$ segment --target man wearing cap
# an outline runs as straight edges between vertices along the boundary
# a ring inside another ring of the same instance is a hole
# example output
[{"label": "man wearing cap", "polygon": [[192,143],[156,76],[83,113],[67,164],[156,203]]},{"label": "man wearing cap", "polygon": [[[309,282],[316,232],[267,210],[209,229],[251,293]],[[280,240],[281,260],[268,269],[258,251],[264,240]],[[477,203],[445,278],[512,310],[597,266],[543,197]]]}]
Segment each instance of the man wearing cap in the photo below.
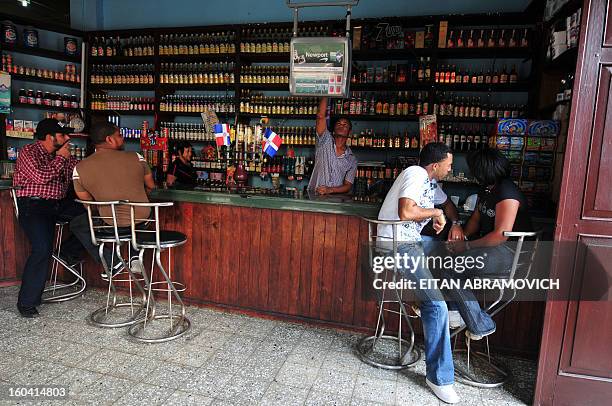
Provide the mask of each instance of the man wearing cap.
[{"label": "man wearing cap", "polygon": [[[72,172],[77,163],[76,159],[69,154],[69,134],[74,129],[63,126],[55,119],[45,119],[39,122],[35,134],[37,141],[22,148],[17,160],[12,184],[16,189],[19,212],[19,222],[31,244],[31,253],[26,262],[22,275],[22,281],[17,306],[21,315],[29,318],[39,315],[36,306],[40,305],[52,253],[56,219],[61,216],[68,219],[82,213],[84,209],[71,199],[66,199],[66,194],[71,183]],[[81,244],[72,236],[62,244],[62,256],[71,257],[81,249]]]},{"label": "man wearing cap", "polygon": [[316,130],[318,138],[316,142],[315,164],[307,190],[313,191],[320,195],[350,193],[352,188],[357,169],[357,160],[350,148],[346,144],[352,130],[352,125],[349,119],[345,117],[339,117],[333,127],[333,136],[328,129],[326,121],[327,98],[321,98],[316,121]]}]

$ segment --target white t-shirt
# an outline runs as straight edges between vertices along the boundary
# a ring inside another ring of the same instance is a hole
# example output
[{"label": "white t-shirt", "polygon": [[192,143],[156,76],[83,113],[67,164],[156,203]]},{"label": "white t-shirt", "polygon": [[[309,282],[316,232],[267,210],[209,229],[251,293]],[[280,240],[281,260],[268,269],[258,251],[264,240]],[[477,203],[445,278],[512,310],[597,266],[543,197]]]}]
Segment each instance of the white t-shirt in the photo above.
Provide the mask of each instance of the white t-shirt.
[{"label": "white t-shirt", "polygon": [[[378,216],[378,220],[400,220],[398,210],[399,198],[408,198],[414,201],[419,207],[430,209],[436,205],[444,203],[447,199],[447,196],[435,180],[430,180],[426,170],[419,166],[411,166],[402,171],[397,178],[386,196]],[[422,221],[414,221],[398,226],[397,231],[397,239],[403,241],[421,241],[420,233],[423,228],[431,219],[426,219]],[[393,235],[392,225],[378,225],[377,235],[380,237],[388,237],[390,242]]]}]

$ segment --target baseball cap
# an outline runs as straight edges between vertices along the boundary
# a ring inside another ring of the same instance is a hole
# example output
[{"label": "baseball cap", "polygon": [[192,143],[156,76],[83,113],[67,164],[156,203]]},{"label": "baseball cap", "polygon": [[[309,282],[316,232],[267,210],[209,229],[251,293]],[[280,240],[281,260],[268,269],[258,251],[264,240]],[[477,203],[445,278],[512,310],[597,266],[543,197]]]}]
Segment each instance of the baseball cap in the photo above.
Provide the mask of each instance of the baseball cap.
[{"label": "baseball cap", "polygon": [[73,128],[61,125],[59,121],[55,119],[42,119],[38,124],[36,128],[36,138],[40,139],[44,139],[47,134],[55,135],[57,133],[69,134],[75,130]]}]

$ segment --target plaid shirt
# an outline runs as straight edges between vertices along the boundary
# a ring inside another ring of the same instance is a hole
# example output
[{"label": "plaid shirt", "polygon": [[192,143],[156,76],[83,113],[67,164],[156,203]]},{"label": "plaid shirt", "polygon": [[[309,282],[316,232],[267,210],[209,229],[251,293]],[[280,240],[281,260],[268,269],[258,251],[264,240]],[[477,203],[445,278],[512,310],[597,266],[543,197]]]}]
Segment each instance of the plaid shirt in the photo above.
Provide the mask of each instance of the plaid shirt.
[{"label": "plaid shirt", "polygon": [[64,198],[69,186],[72,181],[72,171],[78,162],[76,158],[72,157],[67,159],[54,153],[50,153],[45,149],[40,141],[22,147],[17,160],[13,180],[13,185],[21,188],[17,190],[17,197],[39,197],[45,199],[60,199]]}]

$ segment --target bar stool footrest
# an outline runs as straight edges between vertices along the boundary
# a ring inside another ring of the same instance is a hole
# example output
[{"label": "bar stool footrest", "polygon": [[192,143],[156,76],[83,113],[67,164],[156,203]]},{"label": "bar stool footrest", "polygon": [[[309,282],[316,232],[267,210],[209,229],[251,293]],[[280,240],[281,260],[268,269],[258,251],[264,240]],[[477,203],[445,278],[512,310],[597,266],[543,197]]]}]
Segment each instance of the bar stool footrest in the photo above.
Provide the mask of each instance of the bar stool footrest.
[{"label": "bar stool footrest", "polygon": [[[498,365],[493,362],[489,363],[489,359],[486,353],[472,350],[470,353],[470,369],[468,370],[463,362],[458,362],[456,354],[467,354],[467,349],[456,349],[453,354],[456,379],[468,385],[481,388],[494,388],[499,387],[506,383],[511,377],[511,372]],[[486,364],[490,371],[485,372],[475,369],[475,362],[482,364]]]},{"label": "bar stool footrest", "polygon": [[[183,315],[158,314],[147,319],[145,324],[145,319],[129,327],[128,334],[132,339],[140,342],[151,343],[158,343],[170,341],[178,338],[184,335],[191,327],[191,321]],[[149,324],[156,320],[169,320],[170,318],[173,321],[172,328],[168,328],[164,333],[150,337],[145,336],[143,333],[150,329]]]},{"label": "bar stool footrest", "polygon": [[[138,303],[120,303],[106,307],[106,306],[98,309],[91,313],[88,320],[94,326],[106,328],[120,328],[130,326],[145,320],[145,305],[137,302]],[[134,313],[116,321],[107,320],[111,314],[115,316],[118,308],[134,308]]]},{"label": "bar stool footrest", "polygon": [[[168,287],[166,288],[157,288],[153,286],[160,284],[168,285],[169,283],[166,281],[157,281],[155,282],[150,283],[152,292],[153,291],[160,292],[168,292],[173,290]],[[183,292],[186,290],[186,286],[183,283],[179,282],[171,282],[177,292]]]},{"label": "bar stool footrest", "polygon": [[396,355],[395,360],[391,360],[391,357],[380,356],[376,357],[373,351],[374,343],[378,340],[394,341],[398,346],[398,336],[383,335],[381,336],[371,336],[363,338],[356,346],[356,352],[359,358],[364,362],[375,367],[391,370],[399,370],[408,368],[413,366],[421,359],[421,351],[407,340],[401,338],[402,347],[404,346],[408,350],[399,356]]}]

